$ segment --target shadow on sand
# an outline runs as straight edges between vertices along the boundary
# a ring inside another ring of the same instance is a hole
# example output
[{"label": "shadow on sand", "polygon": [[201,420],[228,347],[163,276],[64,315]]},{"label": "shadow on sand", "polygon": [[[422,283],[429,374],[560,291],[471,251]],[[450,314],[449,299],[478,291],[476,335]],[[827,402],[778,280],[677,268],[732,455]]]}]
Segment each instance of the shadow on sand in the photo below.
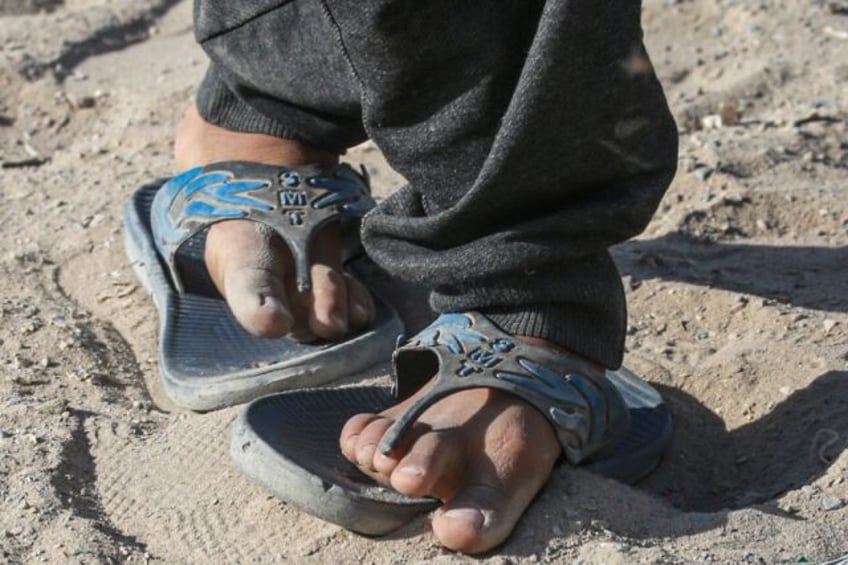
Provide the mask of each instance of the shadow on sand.
[{"label": "shadow on sand", "polygon": [[630,275],[635,281],[657,279],[689,283],[759,296],[766,299],[812,309],[841,312],[848,312],[848,247],[775,246],[698,241],[677,232],[656,239],[632,241],[615,247],[613,253],[622,275]]}]

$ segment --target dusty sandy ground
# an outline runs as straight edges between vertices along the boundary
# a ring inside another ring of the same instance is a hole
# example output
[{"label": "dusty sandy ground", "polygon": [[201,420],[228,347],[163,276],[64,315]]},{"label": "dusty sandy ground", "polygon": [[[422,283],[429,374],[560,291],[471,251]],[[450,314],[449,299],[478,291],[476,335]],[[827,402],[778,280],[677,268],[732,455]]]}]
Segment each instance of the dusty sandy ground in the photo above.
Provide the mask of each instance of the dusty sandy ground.
[{"label": "dusty sandy ground", "polygon": [[[672,449],[657,473],[635,489],[561,467],[507,544],[483,560],[490,563],[579,562],[589,563],[680,562],[776,563],[832,559],[848,553],[848,127],[848,7],[844,1],[646,0],[644,16],[648,45],[681,129],[680,173],[645,235],[615,249],[631,302],[627,363],[663,389],[678,425]],[[151,302],[137,284],[122,250],[120,211],[131,191],[146,180],[171,174],[171,132],[206,64],[191,39],[190,2],[168,0],[6,0],[0,6],[0,452],[0,562],[242,562],[395,563],[464,560],[433,546],[424,517],[386,539],[368,540],[302,514],[274,500],[239,475],[227,457],[229,426],[238,408],[202,415],[176,411],[144,383],[156,381],[156,316]],[[399,183],[367,146],[349,157],[368,162],[383,195]]]}]

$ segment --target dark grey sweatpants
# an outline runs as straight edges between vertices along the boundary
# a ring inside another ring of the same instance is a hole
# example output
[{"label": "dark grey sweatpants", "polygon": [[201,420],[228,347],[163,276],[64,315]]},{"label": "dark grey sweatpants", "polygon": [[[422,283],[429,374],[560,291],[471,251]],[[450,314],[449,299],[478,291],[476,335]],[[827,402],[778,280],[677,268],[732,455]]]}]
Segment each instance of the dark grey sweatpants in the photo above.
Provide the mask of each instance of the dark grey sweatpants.
[{"label": "dark grey sweatpants", "polygon": [[232,130],[272,134],[340,151],[370,137],[410,183],[366,217],[362,238],[371,257],[394,275],[432,287],[431,304],[438,311],[482,310],[507,332],[547,338],[615,368],[621,361],[626,320],[624,292],[607,248],[642,231],[676,171],[677,131],[642,43],[639,0],[261,0],[247,2],[196,0],[196,36],[213,61],[197,97],[199,110],[204,119]]}]

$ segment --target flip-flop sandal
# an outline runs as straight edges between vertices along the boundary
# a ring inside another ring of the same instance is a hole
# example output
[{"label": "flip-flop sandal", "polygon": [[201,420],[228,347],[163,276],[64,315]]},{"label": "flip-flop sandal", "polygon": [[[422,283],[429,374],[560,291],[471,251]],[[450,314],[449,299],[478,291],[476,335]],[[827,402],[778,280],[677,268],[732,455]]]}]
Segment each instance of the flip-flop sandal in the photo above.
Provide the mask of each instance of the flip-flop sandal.
[{"label": "flip-flop sandal", "polygon": [[625,369],[608,372],[560,350],[526,344],[502,332],[480,313],[445,314],[394,353],[395,387],[358,387],[299,391],[268,396],[252,402],[234,423],[230,454],[242,472],[280,499],[322,519],[363,534],[381,536],[405,524],[419,514],[437,508],[439,501],[428,498],[411,499],[373,481],[341,455],[338,438],[345,421],[354,414],[380,412],[415,393],[434,374],[439,375],[430,389],[401,415],[384,436],[379,450],[388,454],[417,417],[437,400],[459,390],[483,387],[494,388],[514,393],[541,411],[555,428],[567,462],[622,482],[637,483],[657,466],[671,439],[672,419],[657,390]]},{"label": "flip-flop sandal", "polygon": [[374,206],[366,177],[346,165],[328,166],[279,167],[233,161],[192,169],[172,179],[145,185],[132,196],[123,214],[126,251],[140,280],[152,296],[160,315],[159,366],[164,391],[175,404],[195,410],[205,411],[242,403],[269,393],[293,388],[316,387],[341,378],[382,368],[391,355],[397,335],[404,331],[398,315],[388,304],[375,295],[376,319],[368,330],[336,343],[320,342],[302,343],[287,338],[270,339],[253,336],[241,327],[211,281],[203,260],[206,228],[219,221],[231,219],[251,220],[269,226],[288,245],[295,262],[298,289],[310,289],[309,246],[314,234],[333,220],[341,222],[347,271],[354,273],[367,262],[359,247],[358,226],[361,216]]}]

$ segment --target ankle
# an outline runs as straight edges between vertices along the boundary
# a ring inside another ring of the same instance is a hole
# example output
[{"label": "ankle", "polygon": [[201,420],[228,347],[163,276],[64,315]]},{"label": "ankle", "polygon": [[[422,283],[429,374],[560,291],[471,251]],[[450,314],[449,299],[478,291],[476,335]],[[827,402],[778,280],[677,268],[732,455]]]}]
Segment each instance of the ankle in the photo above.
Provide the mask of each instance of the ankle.
[{"label": "ankle", "polygon": [[234,161],[250,161],[264,164],[297,166],[316,162],[329,163],[338,163],[338,154],[312,146],[300,141],[253,133],[246,133],[231,131],[207,122],[200,115],[193,104],[186,112],[177,128],[174,149],[175,165],[180,171],[217,162]]}]

